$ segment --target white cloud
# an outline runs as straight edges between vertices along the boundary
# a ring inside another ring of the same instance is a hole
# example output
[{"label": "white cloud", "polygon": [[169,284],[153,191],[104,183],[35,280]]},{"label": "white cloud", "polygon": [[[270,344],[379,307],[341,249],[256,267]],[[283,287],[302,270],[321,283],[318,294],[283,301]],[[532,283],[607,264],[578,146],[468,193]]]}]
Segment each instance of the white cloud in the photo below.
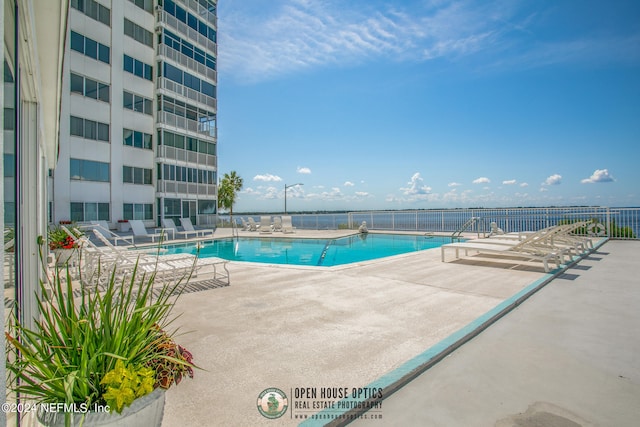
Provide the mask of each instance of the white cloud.
[{"label": "white cloud", "polygon": [[279,197],[279,192],[280,190],[274,187],[268,187],[265,192],[264,195],[260,198],[265,199],[271,199],[269,200],[278,199]]},{"label": "white cloud", "polygon": [[553,185],[557,185],[561,184],[562,176],[558,174],[554,174],[554,175],[549,176],[545,181],[543,185],[547,185],[548,186]]},{"label": "white cloud", "polygon": [[367,192],[355,192],[355,195],[361,197],[368,197],[369,195],[369,193]]},{"label": "white cloud", "polygon": [[423,184],[423,180],[420,175],[420,173],[415,173],[411,178],[411,180],[407,184],[410,186],[406,188],[400,188],[404,195],[414,196],[419,195],[426,195],[431,193],[431,188]]},{"label": "white cloud", "polygon": [[529,184],[525,182],[522,183],[518,186],[523,187],[527,187]]},{"label": "white cloud", "polygon": [[276,175],[268,174],[264,174],[262,175],[258,175],[254,176],[253,180],[255,181],[272,182],[276,182],[283,181],[281,180],[283,179]]},{"label": "white cloud", "polygon": [[517,183],[518,182],[514,179],[510,180],[506,180],[501,183],[504,185],[513,185]]},{"label": "white cloud", "polygon": [[297,167],[297,172],[301,174],[311,174],[311,172],[310,168],[306,167]]},{"label": "white cloud", "polygon": [[346,181],[343,185],[343,186],[348,187],[353,187],[355,184],[349,181]]},{"label": "white cloud", "polygon": [[595,170],[593,174],[588,178],[581,180],[581,183],[594,183],[609,182],[613,182],[614,178],[610,175],[607,169],[600,170]]},{"label": "white cloud", "polygon": [[632,34],[552,39],[531,43],[531,34],[537,31],[540,24],[545,28],[553,12],[550,7],[531,14],[521,2],[481,1],[369,2],[365,4],[332,0],[315,1],[299,0],[265,2],[255,1],[226,1],[219,4],[219,27],[225,29],[219,33],[219,63],[224,75],[245,82],[253,82],[312,68],[358,64],[384,57],[393,62],[408,61],[412,62],[427,61],[442,58],[454,60],[482,53],[486,68],[539,67],[553,64],[589,60],[604,63],[614,61],[636,62],[640,57],[637,47],[640,40],[639,34]]},{"label": "white cloud", "polygon": [[273,2],[268,10],[257,10],[255,2],[224,2],[220,5],[219,26],[226,29],[220,32],[219,47],[220,64],[226,74],[239,79],[258,80],[319,66],[353,64],[384,56],[392,60],[422,61],[443,57],[469,55],[493,45],[504,31],[504,22],[510,21],[511,8],[492,3],[478,5],[474,3],[446,2],[415,8],[409,8],[401,4],[378,6],[374,3],[356,7],[334,0],[320,2],[304,1]]},{"label": "white cloud", "polygon": [[452,182],[447,185],[450,187],[455,187],[460,186],[463,184],[455,182]]},{"label": "white cloud", "polygon": [[489,183],[491,182],[489,178],[485,177],[479,177],[473,181],[473,184],[476,184]]}]

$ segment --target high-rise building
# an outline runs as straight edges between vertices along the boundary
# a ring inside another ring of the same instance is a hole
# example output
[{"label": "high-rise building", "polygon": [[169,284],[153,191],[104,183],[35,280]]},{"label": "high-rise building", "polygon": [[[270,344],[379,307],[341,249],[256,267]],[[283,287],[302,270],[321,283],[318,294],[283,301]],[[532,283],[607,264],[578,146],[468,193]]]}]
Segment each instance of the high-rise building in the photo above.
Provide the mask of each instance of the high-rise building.
[{"label": "high-rise building", "polygon": [[190,217],[195,224],[215,224],[217,209],[217,71],[217,0],[71,0],[63,76],[59,158],[53,174],[50,194],[52,222],[105,220],[113,227],[124,220],[141,219],[149,226],[161,225],[161,218]]}]

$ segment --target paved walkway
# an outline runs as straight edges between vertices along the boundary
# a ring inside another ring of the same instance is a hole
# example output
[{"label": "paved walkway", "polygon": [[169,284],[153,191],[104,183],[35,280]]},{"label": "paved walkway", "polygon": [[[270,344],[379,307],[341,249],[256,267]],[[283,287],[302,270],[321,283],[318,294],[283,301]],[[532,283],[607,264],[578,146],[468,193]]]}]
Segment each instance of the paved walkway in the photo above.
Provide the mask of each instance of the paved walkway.
[{"label": "paved walkway", "polygon": [[533,426],[561,427],[614,426],[640,426],[640,280],[638,276],[640,242],[609,241],[596,253],[583,260],[464,346],[383,401],[381,410],[382,420],[356,420],[351,426],[495,426],[500,427]]}]

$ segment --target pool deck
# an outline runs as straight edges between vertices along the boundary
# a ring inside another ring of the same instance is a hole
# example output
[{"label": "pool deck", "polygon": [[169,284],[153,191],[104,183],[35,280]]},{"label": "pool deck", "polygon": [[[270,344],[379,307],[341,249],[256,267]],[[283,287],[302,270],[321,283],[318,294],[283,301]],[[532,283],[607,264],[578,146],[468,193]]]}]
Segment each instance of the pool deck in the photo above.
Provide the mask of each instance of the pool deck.
[{"label": "pool deck", "polygon": [[[175,311],[182,314],[175,324],[190,332],[176,339],[192,352],[199,367],[193,380],[188,379],[168,391],[163,426],[223,425],[227,426],[296,425],[319,410],[301,407],[323,399],[295,397],[296,390],[318,391],[325,387],[356,388],[376,384],[382,378],[395,378],[396,393],[384,396],[377,420],[358,419],[352,425],[503,426],[522,425],[522,417],[550,423],[571,420],[581,425],[636,425],[640,415],[640,342],[637,338],[640,327],[640,289],[633,265],[640,254],[640,242],[609,241],[593,254],[569,268],[512,311],[412,381],[402,380],[403,368],[458,331],[475,324],[479,318],[535,284],[543,285],[551,278],[538,263],[503,263],[495,258],[472,257],[441,263],[439,248],[339,267],[321,268],[230,262],[231,286],[181,295]],[[278,420],[265,419],[255,407],[260,392],[274,386],[288,394],[290,409]],[[335,237],[345,232],[299,230],[290,237]],[[329,421],[313,422],[308,418],[308,425],[322,425]],[[219,229],[215,237],[222,237],[229,230]]]}]

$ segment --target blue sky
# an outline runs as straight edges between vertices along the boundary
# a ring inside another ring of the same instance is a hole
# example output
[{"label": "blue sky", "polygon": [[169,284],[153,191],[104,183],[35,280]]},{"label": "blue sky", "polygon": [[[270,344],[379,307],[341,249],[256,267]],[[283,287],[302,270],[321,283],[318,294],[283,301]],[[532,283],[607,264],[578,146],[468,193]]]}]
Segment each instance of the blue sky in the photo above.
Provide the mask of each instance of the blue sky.
[{"label": "blue sky", "polygon": [[640,206],[640,2],[633,0],[471,1],[289,0],[225,0],[219,2],[218,101],[219,176],[234,169],[245,181],[233,211],[283,211],[285,185],[304,183],[287,191],[287,210],[341,210],[572,205]]}]

